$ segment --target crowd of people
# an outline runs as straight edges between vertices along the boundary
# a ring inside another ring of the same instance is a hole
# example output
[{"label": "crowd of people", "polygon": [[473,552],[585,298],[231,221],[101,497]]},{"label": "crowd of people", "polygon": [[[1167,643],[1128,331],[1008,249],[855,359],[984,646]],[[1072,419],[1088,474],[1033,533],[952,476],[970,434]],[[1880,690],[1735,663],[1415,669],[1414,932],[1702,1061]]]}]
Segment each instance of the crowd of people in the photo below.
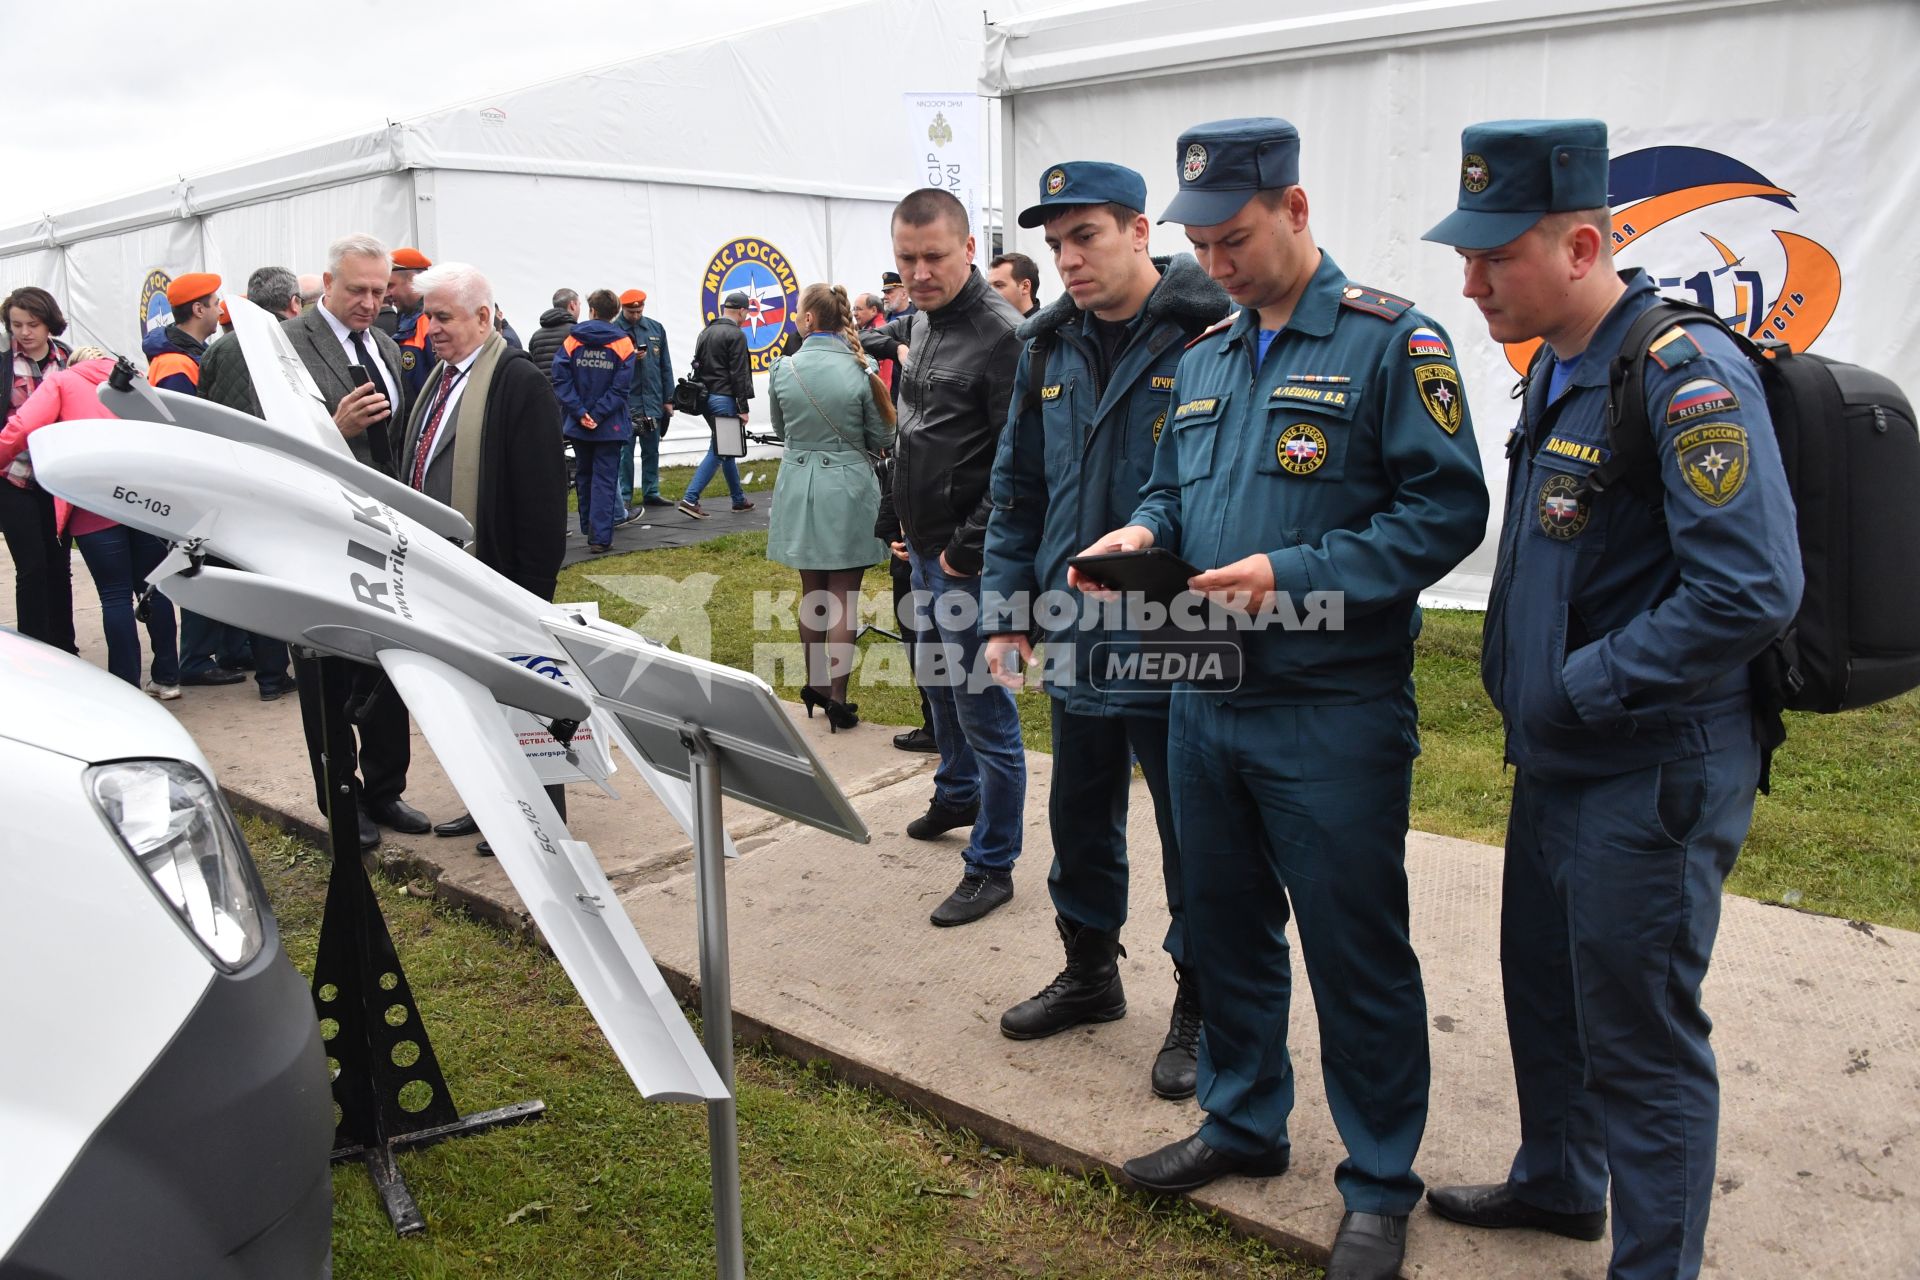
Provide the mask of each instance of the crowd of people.
[{"label": "crowd of people", "polygon": [[[815,283],[802,290],[793,341],[765,379],[772,430],[787,446],[774,494],[767,555],[801,575],[806,678],[801,697],[836,732],[859,723],[848,686],[859,583],[875,563],[890,565],[925,718],[895,743],[939,754],[927,810],[906,828],[918,841],[965,829],[959,884],[931,913],[936,927],[972,924],[1012,899],[1029,774],[1013,692],[1033,680],[1051,697],[1050,893],[1065,963],[1055,980],[1001,1015],[1004,1036],[1033,1040],[1128,1013],[1118,961],[1130,908],[1126,811],[1136,764],[1153,805],[1177,998],[1147,1079],[1161,1098],[1197,1097],[1205,1120],[1191,1136],[1125,1162],[1126,1177],[1153,1192],[1188,1192],[1223,1176],[1278,1177],[1289,1166],[1291,919],[1316,997],[1326,1101],[1348,1154],[1334,1175],[1345,1209],[1327,1273],[1336,1280],[1398,1276],[1430,1099],[1426,1001],[1410,931],[1405,849],[1418,721],[1412,674],[1419,596],[1480,543],[1490,503],[1451,335],[1407,298],[1350,279],[1315,239],[1292,125],[1260,117],[1200,124],[1179,137],[1165,222],[1180,224],[1193,253],[1153,255],[1146,178],[1122,165],[1076,158],[1049,167],[1019,225],[1043,231],[1061,291],[1043,301],[1035,262],[1008,252],[980,271],[965,208],[938,188],[911,192],[892,211],[893,272],[876,295]],[[1716,324],[1686,322],[1659,338],[1644,390],[1662,451],[1691,419],[1669,407],[1708,378],[1724,442],[1744,470],[1708,493],[1667,467],[1656,498],[1582,484],[1607,442],[1607,372],[1631,320],[1656,301],[1646,274],[1613,269],[1602,122],[1502,121],[1465,130],[1455,208],[1426,238],[1455,249],[1492,341],[1544,340],[1506,448],[1512,466],[1482,666],[1516,772],[1503,901],[1502,964],[1523,1139],[1502,1180],[1425,1191],[1436,1213],[1467,1224],[1600,1238],[1611,1196],[1615,1278],[1697,1275],[1714,1172],[1718,1089],[1701,996],[1723,883],[1747,831],[1760,767],[1744,664],[1790,622],[1802,584],[1790,497],[1754,374]],[[640,290],[559,291],[523,354],[480,271],[351,235],[334,243],[315,300],[284,267],[254,272],[246,296],[278,316],[356,458],[467,514],[482,563],[551,600],[568,519],[602,552],[618,524],[660,506],[658,444],[676,408],[668,345]],[[112,361],[62,344],[64,317],[42,289],[7,297],[12,415],[0,440],[0,519],[15,560],[21,630],[73,649],[65,537],[77,540],[100,588],[114,673],[141,681],[133,599],[164,548],[38,491],[21,450],[39,424],[105,412],[91,395]],[[1191,645],[1192,637],[1032,607],[1049,596],[1093,607],[1116,597],[1115,556],[1169,551],[1236,665],[1226,685],[1102,666],[1101,649]],[[256,677],[263,698],[297,686],[319,775],[311,658],[189,614],[178,629],[158,598],[147,603],[150,692]],[[148,339],[150,380],[257,413],[243,358],[219,329],[218,276],[175,279],[172,323]],[[739,510],[751,506],[718,428],[752,412],[744,295],[732,294],[698,337],[692,366],[710,446],[677,508],[693,519],[716,472]],[[408,724],[398,698],[365,698],[379,673],[362,667],[358,732],[362,841],[431,825],[404,801]],[[1278,601],[1338,599],[1334,625],[1263,626]],[[565,515],[562,436],[575,453],[576,516]]]}]

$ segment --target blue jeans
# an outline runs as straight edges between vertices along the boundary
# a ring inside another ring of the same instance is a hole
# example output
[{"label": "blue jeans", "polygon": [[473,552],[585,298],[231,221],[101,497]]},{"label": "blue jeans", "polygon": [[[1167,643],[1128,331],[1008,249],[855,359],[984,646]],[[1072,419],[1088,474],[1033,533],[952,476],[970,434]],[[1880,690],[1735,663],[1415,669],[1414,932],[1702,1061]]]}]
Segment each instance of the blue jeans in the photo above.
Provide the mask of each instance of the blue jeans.
[{"label": "blue jeans", "polygon": [[576,460],[574,481],[580,528],[592,545],[610,545],[614,524],[625,516],[625,508],[620,504],[618,494],[619,464],[622,445],[618,442],[585,441],[576,439],[573,443]]},{"label": "blue jeans", "polygon": [[[709,449],[699,464],[684,498],[697,504],[704,488],[711,480],[717,467],[725,480],[735,506],[743,504],[747,499],[741,484],[735,458],[721,458],[716,452],[717,438],[710,441]],[[737,416],[734,398],[722,395],[709,395],[705,417],[711,435],[715,430],[715,418],[723,416]]]},{"label": "blue jeans", "polygon": [[[166,557],[167,545],[155,536],[118,525],[75,538],[100,596],[110,673],[136,687],[140,686],[141,649],[134,604],[135,596],[146,588],[145,577]],[[147,630],[153,653],[150,674],[155,683],[174,686],[179,680],[174,605],[157,591],[150,600]]]},{"label": "blue jeans", "polygon": [[183,608],[180,612],[179,651],[181,670],[187,674],[201,674],[217,668],[242,669],[250,660],[249,633]]},{"label": "blue jeans", "polygon": [[[917,678],[927,696],[941,762],[934,778],[936,804],[962,809],[979,801],[979,813],[963,856],[968,870],[1006,880],[1022,850],[1026,765],[1018,713],[1011,692],[989,679],[980,687],[971,687],[982,639],[977,629],[980,577],[952,577],[942,570],[938,560],[911,551],[912,587],[931,596],[927,612],[937,643],[923,642],[916,646]],[[972,616],[948,614],[938,603],[949,592],[972,599]]]}]

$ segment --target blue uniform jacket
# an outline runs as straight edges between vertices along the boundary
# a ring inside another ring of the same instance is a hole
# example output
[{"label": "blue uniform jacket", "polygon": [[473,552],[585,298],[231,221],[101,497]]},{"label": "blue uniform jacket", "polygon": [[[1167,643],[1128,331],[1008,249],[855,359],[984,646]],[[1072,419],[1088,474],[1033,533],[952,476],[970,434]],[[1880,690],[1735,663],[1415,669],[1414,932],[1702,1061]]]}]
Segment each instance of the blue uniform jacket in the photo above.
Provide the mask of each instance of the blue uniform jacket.
[{"label": "blue uniform jacket", "polygon": [[1275,627],[1243,636],[1244,673],[1240,689],[1217,697],[1238,705],[1351,703],[1406,688],[1419,621],[1417,594],[1449,571],[1483,539],[1489,503],[1462,389],[1444,331],[1405,300],[1351,283],[1325,252],[1289,320],[1258,367],[1258,316],[1249,310],[1191,346],[1177,369],[1173,415],[1157,447],[1152,477],[1132,520],[1203,571],[1264,552],[1272,562],[1275,584],[1305,616],[1310,592],[1342,592],[1344,629],[1286,630]]},{"label": "blue uniform jacket", "polygon": [[155,387],[189,395],[198,395],[199,365],[207,350],[207,345],[173,323],[163,328],[151,331],[142,338],[142,350],[149,363],[149,383]]},{"label": "blue uniform jacket", "polygon": [[[552,368],[553,390],[563,413],[563,435],[570,439],[600,443],[621,443],[633,437],[627,400],[637,361],[634,341],[612,322],[591,319],[574,327],[554,357]],[[592,430],[581,426],[582,414],[590,415],[596,424]]]},{"label": "blue uniform jacket", "polygon": [[628,323],[622,316],[613,323],[633,341],[636,360],[635,371],[628,394],[629,412],[634,419],[664,420],[675,381],[664,326],[644,315],[637,325]]},{"label": "blue uniform jacket", "polygon": [[[1042,592],[1066,592],[1080,611],[1089,603],[1066,585],[1067,559],[1127,520],[1152,469],[1154,448],[1169,415],[1176,368],[1188,341],[1226,314],[1230,303],[1225,291],[1205,274],[1191,255],[1181,254],[1161,264],[1162,280],[1150,295],[1103,385],[1088,317],[1065,293],[1021,325],[1018,336],[1028,339],[1015,372],[1008,427],[1001,435],[989,486],[993,507],[985,538],[982,634],[1028,629],[1025,616],[992,608],[993,598],[1034,600]],[[1109,633],[1079,629],[1077,616],[1044,637],[1048,645],[1043,676],[1046,690],[1080,715],[1166,714],[1167,685],[1096,689],[1089,678],[1093,647]],[[1044,386],[1031,396],[1029,379],[1036,343],[1049,343]]]},{"label": "blue uniform jacket", "polygon": [[1483,641],[1483,683],[1507,725],[1507,760],[1542,777],[1607,776],[1714,749],[1752,734],[1746,664],[1786,628],[1797,608],[1803,584],[1792,502],[1759,380],[1727,335],[1709,322],[1689,322],[1656,336],[1646,367],[1647,415],[1656,436],[1663,499],[1659,511],[1623,484],[1595,496],[1579,484],[1605,458],[1608,369],[1633,319],[1657,300],[1651,281],[1638,270],[1627,274],[1628,290],[1600,325],[1558,401],[1546,402],[1554,363],[1550,352],[1535,372],[1511,446],[1505,517]]},{"label": "blue uniform jacket", "polygon": [[437,362],[427,336],[428,325],[422,308],[399,314],[392,334],[399,349],[406,404],[409,408],[417,400]]}]

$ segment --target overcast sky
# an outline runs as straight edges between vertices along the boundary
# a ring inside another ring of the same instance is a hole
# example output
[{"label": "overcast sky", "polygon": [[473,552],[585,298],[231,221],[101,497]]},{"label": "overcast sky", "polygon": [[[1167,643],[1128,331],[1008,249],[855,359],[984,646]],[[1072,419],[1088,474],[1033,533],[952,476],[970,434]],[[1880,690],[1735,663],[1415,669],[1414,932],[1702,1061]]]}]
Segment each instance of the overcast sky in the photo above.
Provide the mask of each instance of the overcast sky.
[{"label": "overcast sky", "polygon": [[622,0],[593,6],[555,6],[531,0],[471,0],[435,5],[380,3],[367,0],[205,0],[201,3],[107,0],[82,5],[0,0],[5,36],[5,128],[0,130],[0,227],[164,185],[193,174],[382,126],[392,121],[646,53],[841,4],[849,0]]}]

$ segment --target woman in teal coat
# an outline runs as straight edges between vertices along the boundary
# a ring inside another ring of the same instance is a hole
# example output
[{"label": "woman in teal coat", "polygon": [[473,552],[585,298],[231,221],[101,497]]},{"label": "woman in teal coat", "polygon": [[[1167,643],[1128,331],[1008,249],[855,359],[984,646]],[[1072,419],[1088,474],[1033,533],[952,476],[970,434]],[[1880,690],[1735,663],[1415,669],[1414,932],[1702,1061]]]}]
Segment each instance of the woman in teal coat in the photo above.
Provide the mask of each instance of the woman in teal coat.
[{"label": "woman in teal coat", "polygon": [[801,693],[810,718],[816,705],[824,709],[832,731],[857,724],[857,705],[845,702],[852,665],[861,580],[867,568],[886,559],[889,550],[874,534],[881,493],[870,456],[892,447],[895,410],[858,343],[845,288],[813,283],[802,292],[796,323],[803,339],[797,353],[774,361],[769,376],[772,428],[787,446],[770,513],[769,558],[800,571],[802,592],[799,620],[808,680]]}]

